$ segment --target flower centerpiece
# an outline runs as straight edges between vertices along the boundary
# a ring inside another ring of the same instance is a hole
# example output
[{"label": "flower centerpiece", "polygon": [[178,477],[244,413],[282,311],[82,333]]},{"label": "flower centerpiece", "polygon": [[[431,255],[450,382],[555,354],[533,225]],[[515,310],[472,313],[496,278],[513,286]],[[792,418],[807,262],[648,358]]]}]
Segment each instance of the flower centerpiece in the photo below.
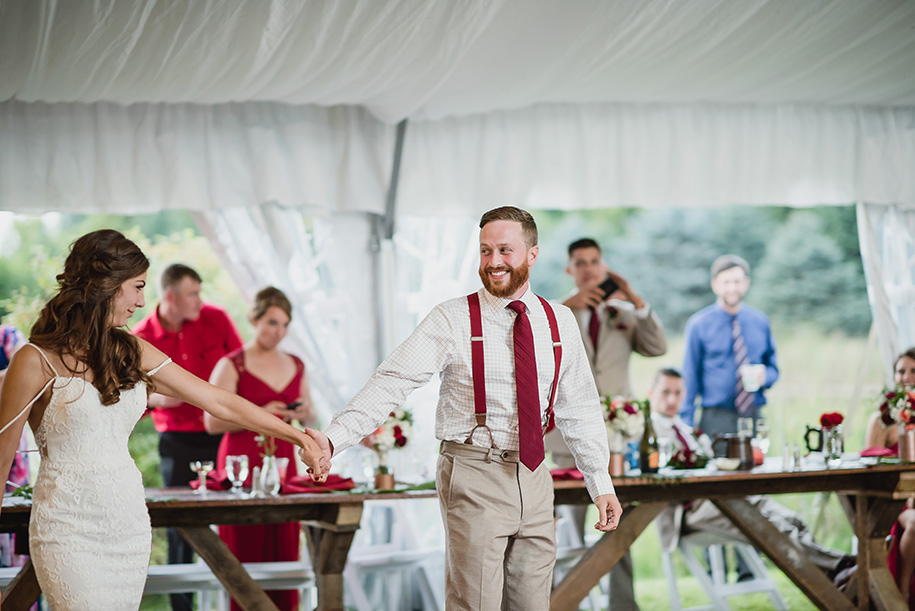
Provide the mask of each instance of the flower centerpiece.
[{"label": "flower centerpiece", "polygon": [[841,462],[841,456],[844,450],[844,445],[842,424],[844,417],[841,413],[835,412],[821,414],[819,421],[821,426],[823,451],[825,459],[827,463],[835,466]]},{"label": "flower centerpiece", "polygon": [[640,438],[642,434],[643,424],[642,409],[648,409],[648,400],[620,399],[614,399],[608,396],[602,399],[605,410],[605,421],[611,453],[624,453],[627,442]]},{"label": "flower centerpiece", "polygon": [[381,489],[392,489],[394,485],[394,478],[387,462],[388,452],[405,447],[413,435],[413,420],[411,411],[399,408],[391,412],[383,424],[373,433],[371,446],[378,456],[378,468],[375,479],[375,487]]},{"label": "flower centerpiece", "polygon": [[891,389],[884,389],[879,409],[881,422],[887,427],[897,425],[898,449],[898,455],[903,462],[915,462],[915,391],[910,387],[898,386]]},{"label": "flower centerpiece", "polygon": [[915,390],[903,386],[899,386],[891,389],[884,389],[882,396],[882,401],[879,408],[881,422],[887,427],[897,424],[903,425],[906,430],[915,430]]},{"label": "flower centerpiece", "polygon": [[693,439],[693,443],[683,443],[677,444],[677,451],[674,452],[667,466],[676,469],[700,469],[705,468],[713,455],[713,451],[711,441],[707,435],[697,428],[693,428],[690,435]]}]

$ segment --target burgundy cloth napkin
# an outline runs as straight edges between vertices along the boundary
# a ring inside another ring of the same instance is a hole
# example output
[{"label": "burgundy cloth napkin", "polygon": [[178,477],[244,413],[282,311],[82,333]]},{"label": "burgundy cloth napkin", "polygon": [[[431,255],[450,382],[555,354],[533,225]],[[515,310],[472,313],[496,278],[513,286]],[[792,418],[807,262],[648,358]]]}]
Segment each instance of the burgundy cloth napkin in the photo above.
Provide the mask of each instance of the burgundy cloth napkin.
[{"label": "burgundy cloth napkin", "polygon": [[321,483],[315,481],[309,476],[291,476],[282,484],[280,494],[308,493],[323,492],[338,490],[347,490],[355,488],[355,482],[350,478],[343,478],[335,474],[330,474],[325,482]]},{"label": "burgundy cloth napkin", "polygon": [[550,473],[554,480],[583,480],[584,478],[582,473],[577,468],[570,468],[568,469],[559,469],[551,470]]},{"label": "burgundy cloth napkin", "polygon": [[877,457],[896,456],[897,452],[885,447],[881,446],[874,446],[865,449],[860,452],[860,456],[865,457]]}]

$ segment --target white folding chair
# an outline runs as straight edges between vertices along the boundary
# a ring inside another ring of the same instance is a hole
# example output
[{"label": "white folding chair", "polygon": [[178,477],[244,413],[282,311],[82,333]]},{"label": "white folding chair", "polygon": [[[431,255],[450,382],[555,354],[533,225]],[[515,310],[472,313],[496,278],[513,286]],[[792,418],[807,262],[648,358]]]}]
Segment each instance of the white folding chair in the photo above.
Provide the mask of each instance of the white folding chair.
[{"label": "white folding chair", "polygon": [[[668,585],[671,611],[730,611],[728,597],[764,591],[770,598],[775,609],[786,611],[789,607],[769,575],[768,571],[755,549],[749,544],[727,540],[718,536],[699,532],[681,537],[677,548],[692,576],[697,579],[711,604],[684,609],[681,605],[671,553],[665,551],[662,555],[663,566]],[[726,583],[724,543],[733,545],[737,554],[744,560],[753,575],[753,579],[731,584]],[[701,553],[708,547],[709,569],[699,560],[697,553]]]}]

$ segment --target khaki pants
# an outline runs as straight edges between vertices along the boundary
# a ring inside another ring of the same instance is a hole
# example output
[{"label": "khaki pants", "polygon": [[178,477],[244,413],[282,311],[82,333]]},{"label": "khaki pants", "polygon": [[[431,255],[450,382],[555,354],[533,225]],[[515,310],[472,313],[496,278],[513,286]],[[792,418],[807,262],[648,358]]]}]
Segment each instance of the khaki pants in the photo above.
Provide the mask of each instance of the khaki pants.
[{"label": "khaki pants", "polygon": [[493,450],[451,442],[443,442],[438,463],[436,481],[446,536],[446,611],[548,610],[555,554],[555,532],[553,516],[553,489],[551,476],[544,462],[532,473],[518,461],[518,452]]}]

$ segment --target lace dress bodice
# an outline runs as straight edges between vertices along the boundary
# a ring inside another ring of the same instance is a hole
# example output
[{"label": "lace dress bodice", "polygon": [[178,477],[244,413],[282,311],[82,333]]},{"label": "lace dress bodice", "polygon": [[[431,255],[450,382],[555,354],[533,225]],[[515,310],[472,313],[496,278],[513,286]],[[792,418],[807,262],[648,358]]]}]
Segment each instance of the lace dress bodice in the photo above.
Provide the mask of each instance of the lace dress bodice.
[{"label": "lace dress bodice", "polygon": [[42,460],[34,488],[29,532],[31,553],[39,583],[52,611],[83,611],[96,610],[135,611],[139,607],[145,583],[151,545],[151,532],[141,475],[128,450],[128,438],[146,408],[146,386],[141,382],[131,389],[121,390],[119,400],[111,405],[103,405],[97,389],[82,378],[55,376],[50,382],[51,396],[35,435]]}]

